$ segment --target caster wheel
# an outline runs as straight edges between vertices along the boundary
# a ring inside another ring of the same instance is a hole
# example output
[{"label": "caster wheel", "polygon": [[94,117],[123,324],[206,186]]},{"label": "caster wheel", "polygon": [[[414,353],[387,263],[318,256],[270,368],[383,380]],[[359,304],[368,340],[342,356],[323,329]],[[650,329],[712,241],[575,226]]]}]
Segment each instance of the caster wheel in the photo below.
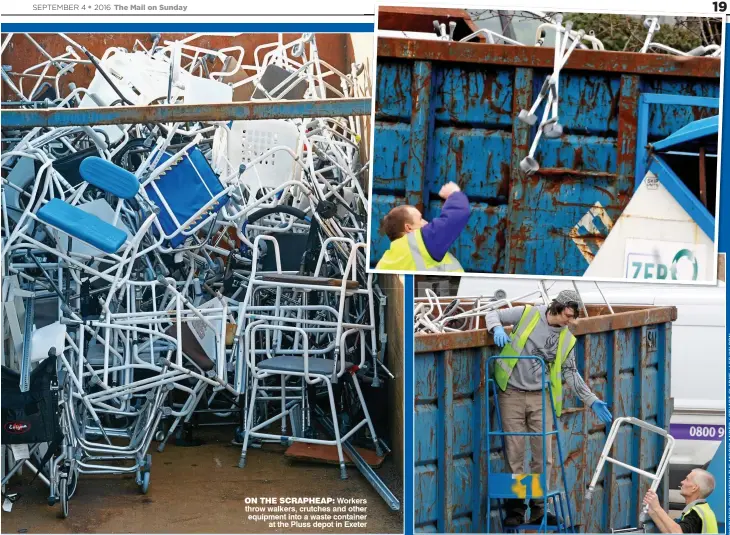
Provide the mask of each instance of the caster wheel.
[{"label": "caster wheel", "polygon": [[142,474],[142,483],[140,487],[141,492],[146,495],[148,493],[150,482],[150,477],[151,475],[149,471],[147,471]]}]

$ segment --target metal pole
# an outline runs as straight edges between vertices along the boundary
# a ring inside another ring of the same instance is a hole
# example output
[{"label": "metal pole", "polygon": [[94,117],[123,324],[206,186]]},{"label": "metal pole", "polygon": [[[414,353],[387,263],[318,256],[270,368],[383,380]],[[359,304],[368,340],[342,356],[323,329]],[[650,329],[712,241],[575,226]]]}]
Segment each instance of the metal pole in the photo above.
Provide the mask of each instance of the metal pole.
[{"label": "metal pole", "polygon": [[[385,501],[391,509],[395,511],[400,510],[400,503],[396,496],[387,488],[382,480],[377,475],[374,471],[351,444],[349,441],[342,441],[342,447],[347,453],[347,455],[378,493]],[[316,413],[320,422],[328,433],[334,434],[334,428],[328,420],[326,415],[320,407],[313,407]]]},{"label": "metal pole", "polygon": [[359,115],[371,115],[372,98],[345,98],[325,100],[253,101],[212,104],[168,105],[150,106],[131,106],[61,109],[24,109],[2,110],[2,128],[58,127],[69,126],[89,126],[119,124],[206,122],[240,120],[280,119],[314,117],[345,117]]},{"label": "metal pole", "polygon": [[706,150],[704,146],[699,148],[699,189],[700,199],[703,205],[707,208],[708,201],[707,200],[706,168]]}]

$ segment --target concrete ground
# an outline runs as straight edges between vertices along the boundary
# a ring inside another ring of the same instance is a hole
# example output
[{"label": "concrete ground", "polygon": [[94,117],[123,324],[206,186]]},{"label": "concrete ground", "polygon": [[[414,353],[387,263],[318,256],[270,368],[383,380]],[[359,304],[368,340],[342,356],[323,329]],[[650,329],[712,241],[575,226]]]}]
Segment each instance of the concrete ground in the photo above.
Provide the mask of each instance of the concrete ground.
[{"label": "concrete ground", "polygon": [[[147,495],[142,495],[131,476],[82,476],[75,494],[70,502],[68,519],[59,519],[60,503],[52,507],[47,505],[47,488],[39,479],[28,486],[30,477],[27,473],[11,482],[8,489],[21,495],[10,513],[2,512],[1,533],[327,533],[403,533],[403,512],[393,512],[354,466],[348,467],[349,480],[340,480],[338,466],[292,461],[284,457],[282,447],[270,444],[261,449],[249,449],[246,469],[236,468],[241,448],[230,445],[231,429],[205,428],[195,433],[206,442],[202,446],[186,448],[169,444],[163,453],[157,453],[155,441],[150,449],[153,457],[150,488]],[[249,519],[250,513],[245,512],[245,498],[309,497],[362,498],[366,500],[365,527],[298,528],[270,527],[268,523]],[[402,469],[396,469],[390,456],[376,472],[402,502]]]}]

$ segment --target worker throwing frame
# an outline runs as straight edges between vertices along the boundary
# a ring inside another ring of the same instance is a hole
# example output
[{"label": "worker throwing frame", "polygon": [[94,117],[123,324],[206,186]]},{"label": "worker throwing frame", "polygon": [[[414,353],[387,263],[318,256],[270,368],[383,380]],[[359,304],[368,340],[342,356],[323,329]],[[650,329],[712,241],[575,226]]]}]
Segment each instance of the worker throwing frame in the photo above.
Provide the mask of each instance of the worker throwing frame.
[{"label": "worker throwing frame", "polygon": [[[533,306],[529,305],[489,311],[486,315],[487,328],[493,335],[495,343],[502,348],[499,359],[495,360],[494,378],[499,388],[497,395],[504,433],[542,433],[543,417],[542,388],[549,383],[557,418],[561,415],[563,402],[562,385],[564,381],[569,390],[588,406],[603,423],[610,424],[613,418],[606,403],[600,400],[586,385],[576,369],[574,350],[576,339],[567,326],[578,316],[580,299],[576,291],[564,290],[548,305]],[[508,468],[514,474],[523,473],[525,460],[525,436],[506,435],[504,439]],[[504,527],[522,525],[525,512],[525,504],[520,499],[505,500],[506,515]],[[543,440],[541,436],[531,436],[530,441],[531,454],[530,473],[542,473]],[[531,503],[530,523],[539,523],[544,514],[543,501],[536,500]],[[552,463],[551,440],[547,440],[545,453],[547,470],[545,480],[549,482]],[[557,525],[557,518],[548,511],[547,520],[548,525]],[[552,417],[544,418],[547,433],[552,430]],[[546,363],[544,383],[540,374],[542,369],[538,357]],[[503,325],[514,326],[510,337],[504,330]],[[518,356],[535,356],[535,360],[511,358]]]},{"label": "worker throwing frame", "polygon": [[445,202],[440,215],[430,222],[426,221],[416,207],[408,205],[396,206],[383,219],[381,230],[387,235],[391,242],[390,246],[376,266],[376,270],[389,270],[405,272],[418,271],[463,272],[462,266],[448,250],[466,227],[471,211],[468,198],[453,181],[440,188],[439,195]]}]

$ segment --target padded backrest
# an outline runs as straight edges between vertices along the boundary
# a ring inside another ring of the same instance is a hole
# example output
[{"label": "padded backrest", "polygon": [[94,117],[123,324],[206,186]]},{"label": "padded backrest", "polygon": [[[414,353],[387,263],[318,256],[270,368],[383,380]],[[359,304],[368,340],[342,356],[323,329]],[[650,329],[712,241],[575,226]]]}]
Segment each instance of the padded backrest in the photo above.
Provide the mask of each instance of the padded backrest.
[{"label": "padded backrest", "polygon": [[98,157],[93,156],[84,159],[79,168],[82,179],[104,191],[123,199],[132,199],[137,193],[139,189],[139,182],[136,176],[130,172],[108,161]]}]

